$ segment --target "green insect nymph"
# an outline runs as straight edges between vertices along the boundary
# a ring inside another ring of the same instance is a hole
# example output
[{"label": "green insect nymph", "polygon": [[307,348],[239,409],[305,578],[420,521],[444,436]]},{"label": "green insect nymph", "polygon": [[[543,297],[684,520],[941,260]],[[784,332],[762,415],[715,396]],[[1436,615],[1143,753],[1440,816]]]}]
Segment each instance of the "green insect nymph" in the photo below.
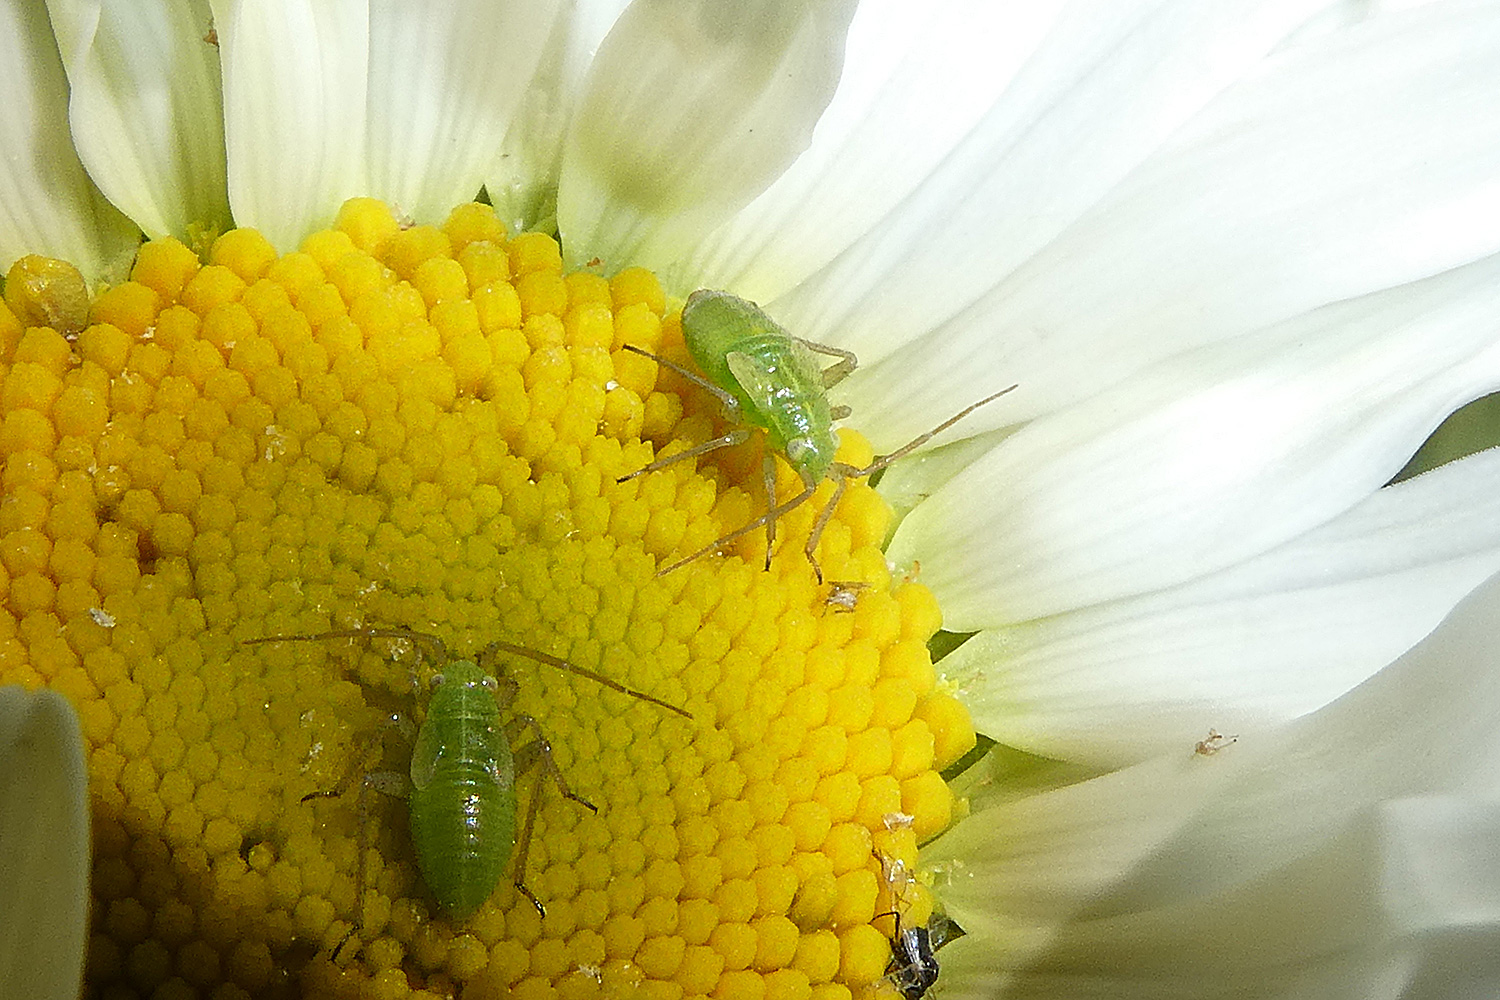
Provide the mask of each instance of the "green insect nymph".
[{"label": "green insect nymph", "polygon": [[826,479],[839,446],[832,425],[834,412],[824,390],[853,369],[854,355],[818,345],[817,351],[847,357],[824,373],[817,362],[812,345],[794,338],[755,304],[722,291],[700,290],[690,295],[681,313],[685,339],[692,357],[711,382],[735,396],[743,422],[766,432],[771,449],[784,455],[805,483],[815,485]]},{"label": "green insect nymph", "polygon": [[[543,905],[524,883],[526,861],[542,797],[540,782],[551,782],[563,796],[594,812],[597,807],[572,792],[554,761],[551,748],[536,718],[509,711],[518,687],[504,672],[492,673],[480,664],[499,653],[520,656],[587,678],[606,687],[691,719],[689,712],[555,656],[507,642],[492,642],[476,660],[451,659],[439,637],[400,628],[358,628],[307,635],[282,635],[246,640],[246,644],[297,641],[387,638],[405,640],[443,666],[433,678],[424,717],[412,743],[408,773],[381,770],[360,775],[354,765],[334,789],[308,793],[302,800],[341,796],[359,779],[361,816],[369,816],[366,800],[371,792],[407,799],[413,848],[423,879],[442,909],[455,919],[468,918],[490,897],[512,861],[512,883],[543,914]],[[517,774],[538,770],[537,783],[518,829]],[[361,824],[359,886],[364,887],[364,860],[369,844],[367,824]]]},{"label": "green insect nymph", "polygon": [[493,893],[516,846],[515,762],[496,702],[497,681],[471,660],[448,663],[434,688],[411,755],[408,803],[412,839],[423,878],[442,907],[456,918],[468,918]]},{"label": "green insect nymph", "polygon": [[[854,371],[858,362],[853,352],[793,337],[756,304],[724,291],[702,289],[689,295],[681,315],[684,342],[703,376],[635,346],[624,348],[655,360],[717,396],[733,427],[721,436],[656,461],[619,479],[620,483],[647,472],[724,447],[744,443],[755,429],[765,432],[767,444],[763,460],[763,476],[767,497],[766,513],[694,553],[659,570],[658,576],[675,570],[764,524],[766,531],[765,567],[769,569],[778,519],[808,500],[823,481],[834,479],[834,492],[815,520],[803,551],[821,584],[823,576],[814,551],[849,480],[870,476],[910,453],[981,406],[1014,389],[1014,385],[985,397],[902,447],[862,468],[835,461],[838,445],[832,422],[849,416],[849,407],[830,405],[826,392]],[[804,490],[787,501],[777,503],[773,455],[781,454],[803,482]],[[817,353],[839,359],[825,370],[818,367]]]}]

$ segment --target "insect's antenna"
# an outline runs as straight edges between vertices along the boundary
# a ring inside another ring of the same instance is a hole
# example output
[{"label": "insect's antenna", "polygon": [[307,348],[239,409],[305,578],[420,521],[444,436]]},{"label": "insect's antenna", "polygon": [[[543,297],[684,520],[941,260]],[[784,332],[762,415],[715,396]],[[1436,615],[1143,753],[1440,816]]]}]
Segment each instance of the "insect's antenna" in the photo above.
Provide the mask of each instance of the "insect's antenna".
[{"label": "insect's antenna", "polygon": [[497,641],[489,644],[487,648],[525,657],[587,678],[616,691],[656,705],[689,719],[693,718],[692,714],[681,708],[647,694],[626,687],[606,676],[578,666],[560,658],[522,646],[505,642]]},{"label": "insect's antenna", "polygon": [[690,555],[658,571],[655,576],[660,577],[682,567],[732,541],[793,510],[811,498],[816,489],[816,483],[807,486],[801,493],[789,500],[772,508],[764,514],[745,525],[725,535]]},{"label": "insect's antenna", "polygon": [[852,473],[854,478],[862,478],[881,470],[920,447],[932,438],[960,421],[979,408],[1018,388],[1018,384],[1013,384],[968,406],[947,420],[888,455],[879,456],[869,465]]},{"label": "insect's antenna", "polygon": [[421,655],[421,643],[432,643],[428,653],[436,653],[435,662],[441,663],[446,661],[446,648],[441,639],[434,635],[404,629],[382,628],[373,627],[338,630],[312,634],[275,635],[242,640],[243,646],[285,641],[323,641],[339,638],[389,638],[402,639],[412,643]]}]

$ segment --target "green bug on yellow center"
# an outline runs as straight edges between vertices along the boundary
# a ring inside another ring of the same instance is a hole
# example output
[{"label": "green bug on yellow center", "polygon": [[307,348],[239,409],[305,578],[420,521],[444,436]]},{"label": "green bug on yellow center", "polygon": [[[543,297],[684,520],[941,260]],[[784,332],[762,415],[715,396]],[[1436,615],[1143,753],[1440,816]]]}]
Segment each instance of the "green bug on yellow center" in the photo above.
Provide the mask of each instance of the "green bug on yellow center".
[{"label": "green bug on yellow center", "polygon": [[[647,472],[724,447],[744,443],[755,429],[765,432],[767,447],[762,463],[767,499],[765,514],[686,557],[661,569],[658,575],[671,572],[764,525],[766,530],[765,566],[769,570],[777,520],[811,498],[818,486],[830,477],[835,483],[833,495],[817,516],[803,550],[820,584],[824,579],[814,551],[849,481],[872,475],[918,448],[980,407],[1016,388],[1015,384],[982,399],[893,452],[861,468],[837,461],[838,440],[832,422],[850,416],[849,407],[831,405],[826,393],[856,369],[857,360],[853,352],[792,336],[756,304],[724,291],[702,289],[691,293],[682,309],[683,338],[702,376],[659,356],[627,344],[625,348],[661,363],[717,396],[733,427],[721,436],[652,463],[618,480],[623,482]],[[804,490],[782,503],[776,502],[774,454],[781,454],[803,482]],[[817,353],[840,359],[829,367],[819,368]]]},{"label": "green bug on yellow center", "polygon": [[[434,686],[423,725],[419,729],[410,764],[408,804],[411,834],[423,879],[444,910],[460,920],[473,914],[494,890],[517,844],[515,779],[517,766],[496,702],[498,682],[474,662],[462,660],[449,663]],[[518,889],[536,902],[523,882],[525,843],[514,876]]]},{"label": "green bug on yellow center", "polygon": [[[407,773],[379,771],[364,775],[360,785],[361,807],[370,791],[407,799],[412,840],[422,878],[443,910],[456,920],[470,917],[493,893],[513,856],[512,884],[543,914],[543,905],[524,884],[525,864],[541,801],[540,788],[531,797],[518,831],[516,775],[538,768],[538,782],[551,781],[561,795],[594,812],[597,807],[572,792],[553,759],[551,748],[537,720],[522,713],[503,718],[517,691],[513,679],[487,670],[478,661],[497,653],[515,654],[582,676],[617,691],[691,719],[691,713],[557,657],[511,643],[491,642],[477,660],[451,659],[439,637],[403,629],[364,628],[307,635],[272,636],[248,641],[252,643],[329,640],[337,638],[390,638],[406,640],[419,650],[425,644],[444,669],[432,678],[425,716],[415,736]],[[308,794],[303,800],[343,795],[356,775],[352,770],[335,789]],[[366,834],[361,828],[361,887]]]},{"label": "green bug on yellow center", "polygon": [[[784,455],[805,483],[822,483],[832,467],[839,444],[832,425],[835,415],[847,417],[848,409],[832,407],[825,391],[855,369],[853,353],[793,338],[755,304],[725,292],[702,290],[692,293],[683,308],[684,339],[692,356],[709,381],[735,398],[743,423],[765,431],[770,449]],[[841,358],[825,372],[819,365],[814,352]]]}]

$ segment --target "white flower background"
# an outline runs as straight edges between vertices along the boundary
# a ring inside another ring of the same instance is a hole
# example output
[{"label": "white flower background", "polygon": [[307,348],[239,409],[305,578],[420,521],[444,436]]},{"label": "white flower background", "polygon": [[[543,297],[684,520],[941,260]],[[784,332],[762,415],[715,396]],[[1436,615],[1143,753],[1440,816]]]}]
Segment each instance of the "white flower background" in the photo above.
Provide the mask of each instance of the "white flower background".
[{"label": "white flower background", "polygon": [[[930,848],[949,911],[970,933],[939,952],[944,997],[1494,997],[1500,986],[1500,585],[1484,583],[1500,566],[1500,455],[1486,452],[1382,489],[1447,414],[1500,385],[1500,3],[1483,0],[985,0],[514,2],[67,0],[0,1],[0,120],[10,148],[0,167],[0,266],[29,251],[71,258],[96,280],[118,275],[137,238],[251,224],[288,251],[353,195],[381,196],[417,221],[434,221],[484,187],[508,222],[557,226],[570,260],[657,267],[672,292],[718,286],[756,300],[796,334],[856,350],[862,367],[837,393],[878,448],[895,447],[962,405],[1013,382],[1019,388],[954,428],[941,447],[892,470],[880,487],[906,515],[888,551],[938,594],[950,629],[979,633],[942,663],[986,734],[1013,749],[964,778],[974,814]],[[1211,757],[1192,752],[1211,728],[1240,739]]]}]

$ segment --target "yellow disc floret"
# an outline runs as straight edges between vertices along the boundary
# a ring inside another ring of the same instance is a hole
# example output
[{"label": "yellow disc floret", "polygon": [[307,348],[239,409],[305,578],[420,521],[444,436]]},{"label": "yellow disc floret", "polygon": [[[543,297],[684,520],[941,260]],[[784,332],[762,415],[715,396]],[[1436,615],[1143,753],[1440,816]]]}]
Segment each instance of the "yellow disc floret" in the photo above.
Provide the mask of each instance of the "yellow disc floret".
[{"label": "yellow disc floret", "polygon": [[[715,436],[716,401],[626,345],[685,361],[678,312],[649,271],[563,274],[558,243],[543,234],[510,235],[485,205],[462,205],[442,227],[400,225],[384,204],[357,198],[298,252],[281,256],[254,230],[219,236],[206,263],[170,238],[143,246],[129,282],[82,299],[76,270],[30,257],[9,274],[0,319],[0,436],[5,504],[0,505],[0,682],[58,689],[78,706],[89,750],[95,845],[89,984],[105,996],[593,997],[839,998],[887,994],[893,912],[907,925],[926,921],[933,903],[917,872],[917,845],[949,824],[956,805],[938,773],[974,744],[964,706],[939,689],[925,643],[941,622],[929,592],[891,577],[879,547],[891,514],[864,482],[851,483],[817,549],[828,584],[818,585],[800,549],[831,486],[778,523],[778,552],[765,572],[760,532],[660,577],[658,570],[739,527],[765,508],[756,443],[617,482],[655,457]],[[566,800],[532,772],[519,776],[519,808],[543,796],[523,875],[545,916],[507,880],[467,921],[448,918],[421,884],[403,806],[375,795],[303,799],[407,766],[411,747],[382,725],[394,712],[421,719],[427,701],[413,686],[441,668],[398,640],[244,644],[249,639],[369,626],[416,629],[469,657],[497,639],[546,652],[689,711],[691,721],[530,660],[503,661],[518,690],[512,708],[536,720],[569,787],[598,812]],[[868,445],[846,433],[842,460],[867,463]],[[800,481],[780,462],[778,495],[792,495]]]}]

